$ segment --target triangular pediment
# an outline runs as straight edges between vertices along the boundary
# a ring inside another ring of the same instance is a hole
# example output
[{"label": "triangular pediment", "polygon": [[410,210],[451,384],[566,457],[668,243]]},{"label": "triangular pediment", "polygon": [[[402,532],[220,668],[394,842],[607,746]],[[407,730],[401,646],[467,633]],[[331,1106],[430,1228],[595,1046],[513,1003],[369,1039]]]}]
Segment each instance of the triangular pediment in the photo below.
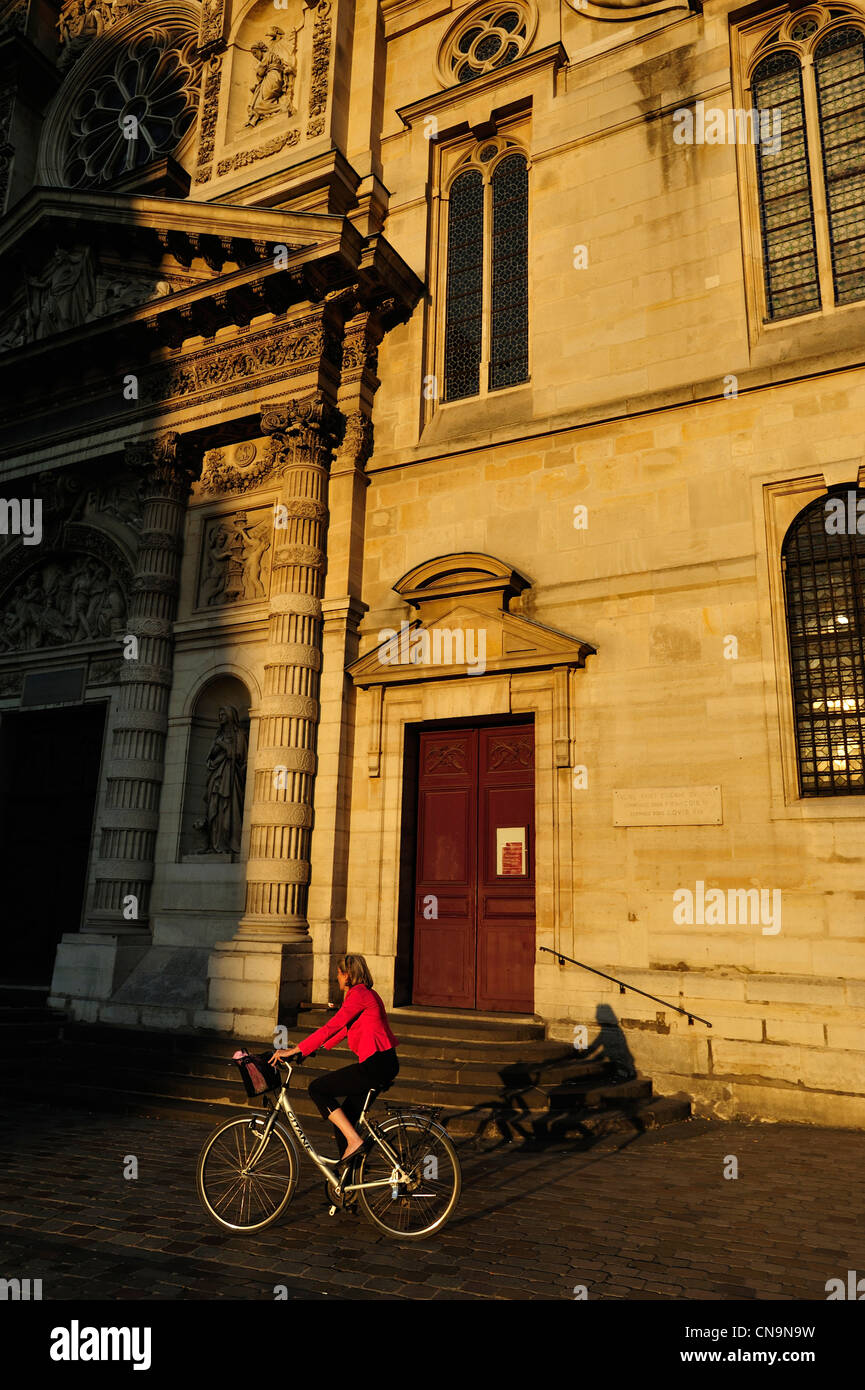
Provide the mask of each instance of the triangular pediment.
[{"label": "triangular pediment", "polygon": [[431,680],[567,666],[583,668],[586,657],[596,650],[589,643],[521,616],[503,611],[496,612],[460,599],[428,621],[403,622],[397,629],[382,629],[375,647],[347,668],[355,684],[362,687]]},{"label": "triangular pediment", "polygon": [[362,240],[354,227],[341,216],[195,203],[182,199],[118,193],[99,194],[37,189],[6,220],[0,240],[0,284],[7,287],[0,303],[0,353],[28,347],[76,330],[109,331],[113,325],[141,319],[170,343],[226,325],[243,323],[268,310],[279,311],[330,283],[336,266],[356,266],[363,252]]}]

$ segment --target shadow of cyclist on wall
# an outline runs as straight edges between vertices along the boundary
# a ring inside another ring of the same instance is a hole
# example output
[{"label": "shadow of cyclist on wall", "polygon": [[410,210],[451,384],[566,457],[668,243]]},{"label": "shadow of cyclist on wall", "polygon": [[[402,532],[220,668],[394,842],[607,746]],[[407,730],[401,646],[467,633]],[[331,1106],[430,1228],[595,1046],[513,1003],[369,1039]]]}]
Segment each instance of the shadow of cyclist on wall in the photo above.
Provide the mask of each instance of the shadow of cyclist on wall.
[{"label": "shadow of cyclist on wall", "polygon": [[[598,1109],[586,1107],[579,1088],[615,1086],[636,1077],[636,1067],[623,1032],[613,1009],[608,1004],[598,1004],[596,1012],[599,1033],[582,1048],[569,1048],[560,1055],[537,1061],[518,1061],[499,1070],[501,1090],[496,1097],[464,1114],[464,1119],[476,1113],[478,1122],[472,1142],[487,1149],[521,1140],[523,1144],[537,1147],[568,1138],[580,1148],[590,1148],[603,1135],[583,1121],[591,1113],[598,1114]],[[555,1089],[555,1108],[543,1109],[544,1102]],[[573,1104],[568,1104],[567,1087],[574,1085]]]}]

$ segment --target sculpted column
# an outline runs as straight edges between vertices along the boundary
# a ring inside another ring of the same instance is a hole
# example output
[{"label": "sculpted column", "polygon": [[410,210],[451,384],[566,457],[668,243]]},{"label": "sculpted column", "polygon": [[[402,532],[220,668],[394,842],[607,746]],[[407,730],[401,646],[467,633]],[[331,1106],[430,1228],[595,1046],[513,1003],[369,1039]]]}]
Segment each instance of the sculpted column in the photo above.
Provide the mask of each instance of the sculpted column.
[{"label": "sculpted column", "polygon": [[274,511],[274,537],[267,656],[253,780],[246,906],[235,940],[218,944],[211,957],[208,1003],[213,1025],[247,1036],[266,1036],[273,1027],[279,1003],[290,1005],[310,996],[311,950],[307,917],[307,904],[321,660],[321,624],[326,552],[328,473],[332,451],[342,433],[343,417],[318,394],[299,400],[262,408],[262,431],[270,436],[270,467],[280,487]]},{"label": "sculpted column", "polygon": [[[92,895],[83,932],[65,936],[58,953],[51,995],[107,1000],[149,946],[148,916],[168,720],[167,711],[173,676],[173,622],[176,615],[185,508],[192,473],[178,460],[178,434],[167,433],[154,440],[126,446],[126,466],[142,476],[145,483],[141,537],[129,606],[118,702],[109,726]],[[92,1017],[93,1007],[78,1011]]]}]

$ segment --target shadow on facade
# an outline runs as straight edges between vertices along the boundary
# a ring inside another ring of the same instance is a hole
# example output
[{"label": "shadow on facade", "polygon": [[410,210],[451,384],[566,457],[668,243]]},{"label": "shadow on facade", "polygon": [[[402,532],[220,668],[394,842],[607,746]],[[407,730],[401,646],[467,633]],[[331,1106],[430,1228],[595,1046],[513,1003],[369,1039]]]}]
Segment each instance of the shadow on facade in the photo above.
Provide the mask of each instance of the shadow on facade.
[{"label": "shadow on facade", "polygon": [[637,1078],[636,1066],[614,1010],[607,1004],[598,1004],[595,1015],[599,1031],[576,1056],[573,1047],[542,1061],[515,1062],[500,1070],[501,1090],[494,1098],[463,1113],[462,1121],[476,1117],[476,1129],[469,1142],[487,1150],[516,1142],[535,1148],[566,1142],[571,1146],[589,1149],[621,1124],[623,1114],[639,1134],[644,1128],[635,1109],[637,1103],[624,1091],[618,1096],[616,1090]]}]

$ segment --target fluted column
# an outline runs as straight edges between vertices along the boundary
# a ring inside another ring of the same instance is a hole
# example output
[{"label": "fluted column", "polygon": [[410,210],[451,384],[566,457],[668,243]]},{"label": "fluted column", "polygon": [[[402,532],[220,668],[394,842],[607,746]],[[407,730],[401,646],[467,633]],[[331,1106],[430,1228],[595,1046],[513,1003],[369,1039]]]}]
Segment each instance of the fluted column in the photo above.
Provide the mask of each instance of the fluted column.
[{"label": "fluted column", "polygon": [[192,475],[178,460],[179,436],[173,433],[127,447],[127,467],[143,474],[145,485],[142,531],[128,614],[127,633],[137,644],[137,651],[126,641],[120,681],[120,700],[109,747],[106,779],[106,808],[101,830],[92,903],[87,925],[89,930],[139,929],[147,924],[168,722],[168,706],[173,676],[173,623],[176,616],[185,508]]},{"label": "fluted column", "polygon": [[268,646],[254,776],[246,906],[238,933],[287,941],[307,936],[307,904],[321,660],[321,624],[326,548],[328,473],[332,449],[342,434],[343,417],[317,394],[301,400],[262,408],[262,432],[271,436],[271,467],[281,486],[275,510]]}]

